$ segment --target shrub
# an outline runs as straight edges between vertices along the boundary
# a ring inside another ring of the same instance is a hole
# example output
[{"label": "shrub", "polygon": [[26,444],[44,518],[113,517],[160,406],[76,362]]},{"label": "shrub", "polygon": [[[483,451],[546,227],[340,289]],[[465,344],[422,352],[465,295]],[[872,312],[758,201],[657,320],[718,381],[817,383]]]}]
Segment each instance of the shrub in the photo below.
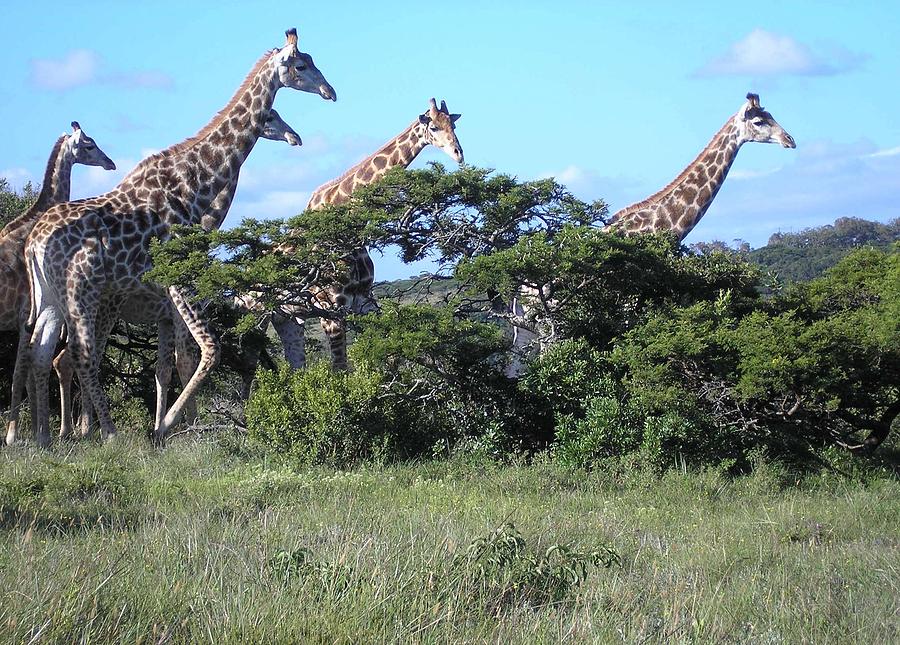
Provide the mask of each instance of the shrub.
[{"label": "shrub", "polygon": [[384,454],[392,419],[391,410],[379,398],[381,379],[377,373],[363,368],[350,372],[334,372],[324,361],[304,370],[292,370],[285,365],[274,371],[262,370],[258,373],[256,386],[247,404],[246,415],[250,437],[274,450],[306,463],[322,463],[340,467],[368,458],[379,457]]},{"label": "shrub", "polygon": [[361,330],[351,351],[354,364],[379,372],[395,415],[394,442],[400,456],[412,456],[467,447],[498,457],[549,441],[549,415],[517,388],[515,382],[505,377],[500,369],[507,343],[499,326],[458,316],[451,306],[409,305],[386,303],[380,315],[371,315],[356,321]]}]

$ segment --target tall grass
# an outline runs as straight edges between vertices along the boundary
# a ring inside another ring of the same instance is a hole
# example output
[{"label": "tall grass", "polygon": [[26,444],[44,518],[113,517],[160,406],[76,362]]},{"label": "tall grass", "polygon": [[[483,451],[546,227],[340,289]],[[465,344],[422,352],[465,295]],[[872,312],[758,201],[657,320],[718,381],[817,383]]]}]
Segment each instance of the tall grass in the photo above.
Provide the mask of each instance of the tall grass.
[{"label": "tall grass", "polygon": [[6,642],[619,642],[900,642],[900,536],[900,483],[889,473],[855,476],[827,474],[796,480],[765,464],[750,476],[732,481],[716,472],[673,472],[660,477],[647,472],[589,473],[562,469],[549,462],[515,466],[463,459],[353,470],[296,469],[260,458],[239,459],[212,443],[178,442],[161,453],[126,438],[111,446],[62,446],[44,454],[23,446],[0,453],[0,635]]}]

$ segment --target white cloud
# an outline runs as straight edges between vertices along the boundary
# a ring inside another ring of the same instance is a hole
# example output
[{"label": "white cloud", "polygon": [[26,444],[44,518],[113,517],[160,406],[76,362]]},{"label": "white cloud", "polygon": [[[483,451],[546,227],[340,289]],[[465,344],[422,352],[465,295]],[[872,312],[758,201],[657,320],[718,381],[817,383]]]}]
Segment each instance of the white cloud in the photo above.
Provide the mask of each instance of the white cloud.
[{"label": "white cloud", "polygon": [[63,91],[94,82],[100,65],[100,56],[95,52],[89,50],[78,49],[69,52],[59,59],[35,59],[30,62],[31,70],[30,81],[36,86],[47,90]]},{"label": "white cloud", "polygon": [[864,57],[839,48],[830,47],[828,53],[816,53],[808,46],[790,37],[759,29],[755,29],[742,39],[732,45],[728,52],[710,62],[697,73],[702,76],[747,75],[759,77],[788,75],[819,76],[833,75],[848,71],[859,65]]},{"label": "white cloud", "polygon": [[172,77],[162,72],[153,70],[124,71],[120,70],[105,70],[105,65],[101,56],[92,50],[76,49],[68,52],[60,58],[50,59],[31,59],[29,82],[36,87],[43,89],[62,92],[90,84],[100,84],[120,87],[128,89],[142,88],[169,89],[175,85]]}]

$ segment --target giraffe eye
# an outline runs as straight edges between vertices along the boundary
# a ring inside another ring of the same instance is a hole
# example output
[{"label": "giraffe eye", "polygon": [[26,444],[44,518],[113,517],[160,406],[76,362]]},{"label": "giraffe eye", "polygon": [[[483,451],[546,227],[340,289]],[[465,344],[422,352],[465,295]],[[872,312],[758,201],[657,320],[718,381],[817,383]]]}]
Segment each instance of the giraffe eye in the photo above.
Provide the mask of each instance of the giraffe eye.
[{"label": "giraffe eye", "polygon": [[306,70],[306,66],[301,64],[296,66],[296,70],[298,71],[302,71]]}]

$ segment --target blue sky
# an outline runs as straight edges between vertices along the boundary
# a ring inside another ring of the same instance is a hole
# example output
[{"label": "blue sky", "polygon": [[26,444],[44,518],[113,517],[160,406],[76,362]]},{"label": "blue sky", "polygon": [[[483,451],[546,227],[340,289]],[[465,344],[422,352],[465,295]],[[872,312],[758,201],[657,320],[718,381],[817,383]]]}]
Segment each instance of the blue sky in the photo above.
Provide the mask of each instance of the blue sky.
[{"label": "blue sky", "polygon": [[[284,217],[301,211],[312,189],[343,171],[408,125],[434,95],[462,114],[457,131],[468,163],[495,168],[526,179],[554,175],[584,200],[603,196],[615,211],[660,189],[689,163],[752,90],[798,143],[796,151],[759,143],[745,145],[712,208],[686,241],[744,239],[759,247],[771,233],[827,223],[843,215],[885,220],[900,216],[900,13],[895,2],[674,3],[670,2],[483,2],[424,3],[343,1],[339,3],[207,2],[5,3],[0,33],[3,42],[0,111],[4,127],[0,174],[17,186],[29,179],[39,181],[53,140],[75,119],[120,166],[115,173],[77,167],[72,185],[75,198],[107,191],[144,156],[194,134],[229,98],[257,58],[268,48],[282,45],[284,28],[298,26],[301,49],[311,54],[339,95],[336,103],[283,89],[275,107],[305,140],[300,149],[263,140],[246,163],[227,226],[245,217]],[[417,270],[388,257],[376,262],[380,280],[409,275]],[[453,163],[431,148],[414,165],[433,160]]]}]

